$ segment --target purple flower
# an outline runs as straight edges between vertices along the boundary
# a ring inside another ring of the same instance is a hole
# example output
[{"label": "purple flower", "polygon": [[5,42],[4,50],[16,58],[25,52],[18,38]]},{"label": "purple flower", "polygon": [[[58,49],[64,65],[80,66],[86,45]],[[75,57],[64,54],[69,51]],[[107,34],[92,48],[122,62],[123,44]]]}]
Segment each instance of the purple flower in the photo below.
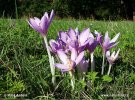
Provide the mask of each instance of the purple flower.
[{"label": "purple flower", "polygon": [[111,48],[117,45],[119,43],[115,41],[119,38],[120,34],[121,33],[116,34],[116,35],[111,41],[110,38],[108,35],[108,32],[106,32],[104,39],[104,41],[101,45],[104,51],[105,54],[106,52],[107,51]]},{"label": "purple flower", "polygon": [[75,32],[73,29],[69,29],[67,32],[59,32],[59,38],[62,42],[63,44],[66,48],[67,49],[71,50],[69,49],[73,48],[76,48],[77,51],[80,52],[84,50],[89,41],[89,38],[90,32],[89,28],[84,30],[80,33],[79,33],[78,29],[75,29]]},{"label": "purple flower", "polygon": [[120,48],[117,52],[116,54],[115,51],[111,54],[110,55],[110,51],[107,51],[106,54],[107,59],[110,64],[112,65],[118,57],[118,55],[120,51]]},{"label": "purple flower", "polygon": [[60,59],[62,63],[63,64],[56,63],[55,66],[60,69],[61,69],[62,72],[71,71],[74,69],[77,64],[79,64],[79,62],[83,59],[84,55],[84,52],[82,52],[78,55],[77,56],[77,51],[73,48],[72,47],[71,54],[69,57],[64,51],[60,50],[57,51],[58,56]]},{"label": "purple flower", "polygon": [[55,54],[58,52],[56,51],[62,49],[62,45],[61,45],[59,40],[56,41],[52,39],[49,41],[50,47],[50,51]]},{"label": "purple flower", "polygon": [[89,60],[85,60],[84,58],[80,61],[79,66],[77,66],[79,71],[82,72],[87,72],[89,65]]},{"label": "purple flower", "polygon": [[44,15],[41,19],[41,20],[38,18],[37,17],[31,18],[28,20],[29,25],[35,30],[39,32],[39,34],[40,32],[43,37],[46,36],[48,29],[53,19],[54,15],[54,11],[52,10],[50,15],[50,19],[47,12],[46,11]]},{"label": "purple flower", "polygon": [[92,53],[98,44],[99,43],[90,32],[90,36],[89,43],[87,45],[87,49]]},{"label": "purple flower", "polygon": [[102,37],[101,33],[100,33],[95,30],[95,32],[94,32],[96,36],[96,41],[100,44],[102,44],[102,40],[103,42]]}]

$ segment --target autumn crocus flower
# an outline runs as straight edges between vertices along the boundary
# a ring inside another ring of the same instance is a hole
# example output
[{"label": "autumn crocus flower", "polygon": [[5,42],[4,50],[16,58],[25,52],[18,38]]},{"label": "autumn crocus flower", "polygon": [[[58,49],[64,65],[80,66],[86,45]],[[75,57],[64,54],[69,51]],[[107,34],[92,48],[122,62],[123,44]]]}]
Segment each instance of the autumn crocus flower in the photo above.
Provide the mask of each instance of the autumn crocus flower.
[{"label": "autumn crocus flower", "polygon": [[111,54],[110,55],[110,51],[107,51],[106,53],[106,57],[109,63],[109,64],[113,65],[115,61],[118,57],[118,55],[120,51],[120,48],[117,52],[116,54],[115,51]]},{"label": "autumn crocus flower", "polygon": [[74,75],[74,69],[76,66],[77,65],[78,65],[80,61],[81,61],[84,56],[84,52],[82,52],[78,55],[77,56],[77,52],[73,47],[71,51],[71,56],[68,56],[67,53],[66,55],[64,51],[60,50],[57,51],[58,56],[60,59],[62,63],[63,64],[57,63],[55,65],[56,67],[60,69],[61,69],[62,72],[69,72],[69,74],[71,78],[71,84],[73,91],[74,89],[75,82]]},{"label": "autumn crocus flower", "polygon": [[79,66],[78,70],[83,73],[87,72],[89,65],[89,60],[85,60],[85,58],[83,58],[80,62],[78,68]]},{"label": "autumn crocus flower", "polygon": [[52,82],[54,86],[55,82],[55,70],[54,63],[54,59],[51,55],[48,44],[46,36],[48,29],[53,19],[54,15],[54,11],[52,9],[50,16],[51,17],[49,17],[47,12],[45,12],[44,16],[40,19],[36,17],[32,18],[29,19],[28,22],[31,27],[35,30],[39,32],[42,36],[44,40],[45,46],[47,50],[47,52],[49,59],[50,66],[52,77]]},{"label": "autumn crocus flower", "polygon": [[120,35],[120,33],[116,34],[116,35],[111,41],[109,36],[107,31],[104,38],[104,40],[101,46],[102,46],[104,53],[106,53],[106,51],[107,51],[111,48],[117,45],[119,43],[117,42],[116,42]]},{"label": "autumn crocus flower", "polygon": [[107,59],[109,63],[109,67],[107,75],[111,74],[110,73],[111,68],[115,61],[118,57],[118,55],[120,51],[120,48],[117,52],[116,54],[115,51],[111,54],[110,55],[110,51],[107,51],[106,54]]},{"label": "autumn crocus flower", "polygon": [[56,51],[62,49],[62,46],[59,40],[56,41],[52,39],[49,41],[50,47],[50,51],[55,54],[58,52]]},{"label": "autumn crocus flower", "polygon": [[79,64],[79,62],[83,59],[84,55],[84,52],[82,52],[78,55],[77,56],[77,52],[73,47],[71,51],[71,56],[68,56],[64,51],[60,50],[57,51],[58,56],[60,59],[62,63],[63,64],[56,63],[55,66],[60,69],[61,69],[62,72],[66,72],[69,71],[74,70],[75,66]]},{"label": "autumn crocus flower", "polygon": [[89,37],[90,31],[88,27],[87,29],[86,29],[81,32],[79,32],[76,28],[75,30],[71,29],[70,29],[66,32],[59,32],[59,38],[63,43],[63,44],[66,48],[67,49],[76,48],[77,51],[80,52],[84,50],[89,41]]},{"label": "autumn crocus flower", "polygon": [[47,12],[46,11],[41,19],[40,19],[36,17],[32,18],[29,19],[28,22],[31,27],[35,30],[39,32],[43,37],[47,34],[48,29],[54,17],[54,12],[52,9],[50,16],[51,17],[49,17]]},{"label": "autumn crocus flower", "polygon": [[116,42],[120,35],[120,33],[116,34],[116,35],[111,41],[109,35],[108,36],[108,32],[106,32],[103,43],[101,44],[103,51],[103,56],[102,69],[101,73],[103,76],[104,71],[104,67],[105,57],[106,52],[110,49],[118,44],[118,42]]}]

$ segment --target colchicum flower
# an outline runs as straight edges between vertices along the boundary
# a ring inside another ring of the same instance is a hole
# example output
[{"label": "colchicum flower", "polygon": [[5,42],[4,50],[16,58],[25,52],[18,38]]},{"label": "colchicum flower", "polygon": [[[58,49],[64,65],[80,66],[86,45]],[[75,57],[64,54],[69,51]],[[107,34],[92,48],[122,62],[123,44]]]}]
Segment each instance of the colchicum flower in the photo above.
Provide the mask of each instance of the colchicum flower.
[{"label": "colchicum flower", "polygon": [[57,51],[58,56],[60,59],[62,63],[63,64],[56,63],[55,66],[60,69],[61,69],[62,72],[65,72],[74,70],[75,66],[79,64],[79,62],[83,59],[84,55],[84,52],[82,52],[78,55],[77,56],[77,52],[73,47],[71,51],[71,56],[66,55],[66,53],[64,51],[60,50]]},{"label": "colchicum flower", "polygon": [[118,39],[120,35],[120,33],[116,34],[116,35],[111,41],[109,36],[107,31],[104,38],[104,41],[101,45],[103,49],[104,53],[105,53],[111,48],[117,45],[119,43],[115,41]]},{"label": "colchicum flower", "polygon": [[84,73],[87,72],[89,65],[89,60],[85,60],[85,58],[84,58],[80,61],[79,66],[76,66],[80,68],[78,68],[80,72]]},{"label": "colchicum flower", "polygon": [[41,19],[41,20],[38,18],[37,17],[31,18],[28,20],[29,25],[35,30],[39,32],[42,36],[43,37],[45,46],[47,50],[47,52],[49,59],[50,66],[52,77],[52,83],[55,84],[55,70],[54,63],[54,59],[51,55],[48,44],[46,36],[48,29],[53,19],[54,15],[54,11],[52,9],[50,16],[51,17],[49,17],[47,12],[46,11],[44,15]]},{"label": "colchicum flower", "polygon": [[109,63],[109,64],[113,65],[115,61],[118,57],[118,55],[120,51],[120,48],[117,52],[116,54],[115,51],[111,54],[110,55],[110,51],[107,51],[106,54],[107,59]]},{"label": "colchicum flower", "polygon": [[49,41],[50,47],[50,51],[55,54],[57,53],[57,50],[62,50],[62,45],[61,45],[59,40],[57,41],[56,41],[52,39]]},{"label": "colchicum flower", "polygon": [[46,11],[44,15],[41,19],[41,20],[38,18],[37,17],[31,18],[28,20],[29,25],[35,30],[39,32],[39,34],[40,32],[43,37],[46,36],[48,29],[54,17],[54,12],[52,9],[50,16],[51,17],[49,17],[47,12]]},{"label": "colchicum flower", "polygon": [[76,28],[75,32],[73,29],[70,29],[66,32],[59,32],[59,40],[61,40],[64,47],[66,49],[70,50],[72,48],[77,48],[75,49],[79,52],[82,52],[85,48],[89,41],[89,34],[90,34],[89,30],[90,32],[89,28],[84,30],[80,33],[79,32]]},{"label": "colchicum flower", "polygon": [[102,47],[103,51],[103,56],[102,69],[101,73],[103,76],[104,71],[104,67],[105,57],[106,52],[110,49],[118,44],[119,43],[115,41],[119,38],[120,34],[121,33],[116,34],[116,35],[111,41],[109,35],[108,36],[108,32],[106,32],[103,43],[100,43]]},{"label": "colchicum flower", "polygon": [[90,37],[88,45],[87,43],[87,48],[90,52],[90,53],[94,52],[94,50],[98,44],[99,43],[90,32]]},{"label": "colchicum flower", "polygon": [[74,90],[75,82],[74,73],[74,69],[79,63],[79,61],[80,63],[84,56],[84,51],[83,51],[77,55],[77,52],[75,48],[72,48],[71,51],[71,56],[70,54],[68,55],[63,51],[62,50],[58,50],[57,52],[58,56],[60,59],[62,63],[63,64],[57,63],[55,65],[56,67],[60,69],[61,69],[62,72],[69,72],[69,74],[71,78],[71,85],[73,90]]},{"label": "colchicum flower", "polygon": [[107,59],[109,63],[109,67],[107,75],[109,75],[111,70],[111,68],[115,61],[118,57],[118,55],[120,51],[120,48],[115,55],[115,50],[111,55],[109,50],[108,52],[107,50],[106,55]]}]

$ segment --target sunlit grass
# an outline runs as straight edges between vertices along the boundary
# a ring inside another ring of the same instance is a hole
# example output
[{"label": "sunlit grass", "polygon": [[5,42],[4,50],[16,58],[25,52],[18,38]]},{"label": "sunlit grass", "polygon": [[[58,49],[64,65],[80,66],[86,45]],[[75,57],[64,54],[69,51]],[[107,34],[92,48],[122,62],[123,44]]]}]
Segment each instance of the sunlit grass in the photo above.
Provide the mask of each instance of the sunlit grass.
[{"label": "sunlit grass", "polygon": [[[97,79],[96,79],[93,86],[91,86],[91,83],[84,83],[78,80],[77,79],[76,87],[75,91],[71,91],[71,89],[68,75],[61,75],[58,69],[56,70],[57,84],[55,88],[51,83],[51,77],[47,55],[46,50],[43,45],[41,36],[35,31],[30,28],[26,20],[1,19],[0,20],[0,94],[16,94],[18,93],[27,94],[27,98],[42,98],[71,99],[69,98],[77,99],[81,98],[88,99],[93,99],[91,98],[98,99],[96,98],[102,99],[108,97],[102,97],[103,94],[129,94],[129,98],[134,98],[135,92],[133,87],[135,79],[134,80],[135,70],[135,51],[134,53],[135,47],[135,23],[127,21],[102,21],[80,20],[54,20],[51,25],[47,36],[48,40],[52,38],[56,40],[58,31],[62,30],[65,31],[71,28],[75,29],[77,27],[81,31],[85,28],[90,28],[91,32],[95,30],[104,34],[107,30],[110,36],[112,37],[119,32],[121,33],[118,46],[114,49],[117,50],[119,47],[121,50],[119,59],[113,67],[111,72],[111,76],[113,80],[112,82],[102,82],[102,78],[99,74]],[[101,49],[97,47],[95,52],[96,66],[96,70],[98,73],[101,68]],[[114,99],[119,98],[119,99],[127,97],[113,97]],[[83,89],[83,85],[86,85],[87,87]]]}]

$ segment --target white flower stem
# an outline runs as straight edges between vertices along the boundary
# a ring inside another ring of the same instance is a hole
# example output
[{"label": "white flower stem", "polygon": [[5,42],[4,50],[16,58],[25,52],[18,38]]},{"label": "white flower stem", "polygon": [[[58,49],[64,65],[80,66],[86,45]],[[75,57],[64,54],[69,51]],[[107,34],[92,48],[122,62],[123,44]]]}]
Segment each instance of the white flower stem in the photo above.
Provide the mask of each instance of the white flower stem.
[{"label": "white flower stem", "polygon": [[94,52],[92,52],[91,55],[91,71],[94,71],[95,69],[95,65],[94,56]]},{"label": "white flower stem", "polygon": [[112,65],[110,64],[109,63],[109,67],[107,75],[109,75],[111,70]]},{"label": "white flower stem", "polygon": [[54,59],[51,55],[48,44],[46,36],[44,36],[44,41],[46,46],[47,52],[49,59],[50,66],[52,77],[52,82],[54,86],[55,84],[55,70],[54,63]]},{"label": "white flower stem", "polygon": [[70,76],[71,80],[72,91],[73,89],[74,91],[75,85],[75,80],[74,75],[72,71],[69,71]]},{"label": "white flower stem", "polygon": [[102,67],[101,75],[105,74],[104,73],[104,69],[105,57],[105,52],[103,55]]}]

